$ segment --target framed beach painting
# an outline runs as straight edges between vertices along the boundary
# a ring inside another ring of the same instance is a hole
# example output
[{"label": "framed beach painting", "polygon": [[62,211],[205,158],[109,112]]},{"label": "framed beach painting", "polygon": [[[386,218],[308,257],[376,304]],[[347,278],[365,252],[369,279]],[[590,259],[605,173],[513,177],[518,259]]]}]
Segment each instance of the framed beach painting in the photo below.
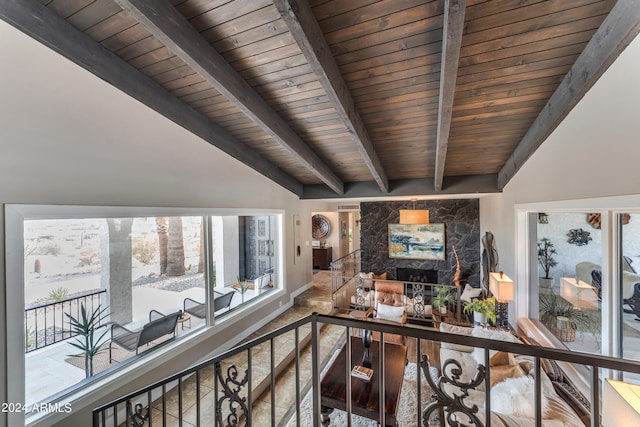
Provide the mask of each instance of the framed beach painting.
[{"label": "framed beach painting", "polygon": [[436,260],[445,260],[445,244],[444,223],[436,223],[434,224],[388,224],[389,246],[389,258]]}]

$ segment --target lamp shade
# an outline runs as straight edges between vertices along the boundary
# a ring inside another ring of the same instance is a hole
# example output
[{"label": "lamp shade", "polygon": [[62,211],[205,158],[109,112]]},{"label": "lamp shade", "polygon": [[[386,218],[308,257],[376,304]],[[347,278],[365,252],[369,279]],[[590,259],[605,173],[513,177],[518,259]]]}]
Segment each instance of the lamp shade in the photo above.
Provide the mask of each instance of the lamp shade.
[{"label": "lamp shade", "polygon": [[515,299],[515,295],[514,282],[507,275],[502,272],[491,272],[490,275],[489,286],[491,293],[495,296],[498,301],[512,301]]},{"label": "lamp shade", "polygon": [[627,426],[636,426],[640,425],[640,386],[621,381],[605,379],[603,388],[602,427]]},{"label": "lamp shade", "polygon": [[429,224],[429,210],[399,210],[400,215],[400,219],[399,224]]},{"label": "lamp shade", "polygon": [[575,278],[561,278],[560,287],[560,294],[562,298],[571,303],[574,307],[596,309],[598,308],[597,293],[594,287],[582,281]]}]

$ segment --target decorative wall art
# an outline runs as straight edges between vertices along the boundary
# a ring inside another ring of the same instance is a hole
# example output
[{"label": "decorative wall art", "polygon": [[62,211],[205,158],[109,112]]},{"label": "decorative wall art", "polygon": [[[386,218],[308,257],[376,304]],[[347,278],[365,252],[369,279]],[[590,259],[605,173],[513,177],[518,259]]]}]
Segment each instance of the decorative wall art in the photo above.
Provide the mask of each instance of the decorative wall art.
[{"label": "decorative wall art", "polygon": [[601,227],[601,214],[599,213],[588,213],[587,216],[587,221],[592,227],[596,229],[600,229]]},{"label": "decorative wall art", "polygon": [[587,244],[592,240],[590,233],[585,231],[582,229],[571,229],[567,234],[568,238],[568,243],[573,244],[579,246],[583,246]]},{"label": "decorative wall art", "polygon": [[395,258],[412,259],[441,260],[445,260],[445,241],[444,224],[388,224],[389,246],[389,258]]},{"label": "decorative wall art", "polygon": [[321,239],[329,235],[331,228],[330,221],[323,215],[317,214],[312,216],[312,237],[315,239]]},{"label": "decorative wall art", "polygon": [[[587,222],[592,225],[594,229],[600,229],[601,227],[601,214],[599,213],[588,213],[587,216]],[[621,214],[623,226],[629,223],[630,219],[630,215],[626,213],[625,214]]]}]

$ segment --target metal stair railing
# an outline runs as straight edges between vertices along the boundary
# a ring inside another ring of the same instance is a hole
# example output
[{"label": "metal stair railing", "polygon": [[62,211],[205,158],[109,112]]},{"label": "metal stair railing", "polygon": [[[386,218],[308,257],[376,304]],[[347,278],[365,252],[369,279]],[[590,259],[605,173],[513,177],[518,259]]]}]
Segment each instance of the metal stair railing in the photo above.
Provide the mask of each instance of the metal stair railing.
[{"label": "metal stair railing", "polygon": [[[177,421],[180,426],[188,416],[189,422],[197,426],[212,425],[212,420],[218,427],[241,425],[251,426],[254,419],[275,426],[282,422],[276,415],[276,386],[275,349],[280,338],[287,333],[294,333],[293,359],[296,396],[293,405],[296,425],[300,425],[301,402],[307,390],[312,399],[312,426],[320,426],[321,399],[320,395],[321,367],[320,356],[320,325],[334,325],[344,328],[348,348],[352,330],[366,329],[380,332],[382,344],[385,334],[402,335],[416,339],[415,358],[425,370],[428,364],[423,355],[421,340],[450,343],[483,348],[485,353],[484,375],[489,376],[489,350],[496,350],[534,357],[536,395],[535,402],[536,425],[542,425],[541,394],[541,360],[547,359],[584,365],[591,368],[591,427],[600,426],[601,376],[619,372],[640,374],[640,362],[525,344],[500,341],[441,332],[435,329],[400,326],[314,313],[288,325],[225,352],[207,361],[113,401],[93,411],[93,427],[133,426],[137,427],[167,425],[167,409],[170,404],[178,408]],[[251,385],[256,366],[252,354],[267,344],[270,357],[268,373],[270,406],[258,409]],[[306,385],[301,383],[300,330],[311,328],[311,377]],[[417,425],[424,425],[423,412],[427,411],[420,398],[421,376],[417,375]],[[491,405],[489,387],[486,388],[485,413],[490,413]],[[437,400],[436,404],[445,410],[451,409],[451,402]],[[186,393],[195,397],[195,404],[184,402]],[[385,426],[385,413],[381,409],[378,422]],[[347,419],[351,419],[352,411],[351,404],[346,404]],[[434,391],[439,386],[429,377],[427,381]],[[384,364],[384,350],[379,354],[380,366]],[[351,366],[351,354],[348,350],[347,366]],[[488,426],[492,417],[486,417]],[[347,378],[348,390],[351,383]],[[381,374],[384,382],[384,369]]]}]

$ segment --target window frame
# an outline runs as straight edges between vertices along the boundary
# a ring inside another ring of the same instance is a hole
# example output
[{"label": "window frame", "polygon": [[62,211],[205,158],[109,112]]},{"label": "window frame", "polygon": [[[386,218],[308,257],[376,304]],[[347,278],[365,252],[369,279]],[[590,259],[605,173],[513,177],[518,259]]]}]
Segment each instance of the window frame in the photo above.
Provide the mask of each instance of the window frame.
[{"label": "window frame", "polygon": [[[602,239],[601,245],[603,282],[619,284],[615,286],[609,286],[602,292],[601,315],[601,354],[619,358],[621,346],[621,335],[611,322],[605,323],[605,319],[618,319],[618,325],[622,320],[621,306],[611,303],[620,299],[620,282],[619,243],[619,225],[616,218],[623,212],[619,209],[611,208],[595,205],[588,201],[582,206],[574,201],[566,201],[516,205],[516,266],[518,283],[524,283],[522,294],[517,297],[516,304],[516,317],[532,319],[533,306],[532,301],[532,280],[537,280],[538,275],[537,256],[537,242],[536,229],[538,212],[579,213],[592,212],[601,213],[601,220]],[[625,209],[625,212],[634,212],[638,209]]]},{"label": "window frame", "polygon": [[640,215],[640,195],[624,195],[587,199],[515,204],[514,209],[516,221],[515,228],[516,264],[518,283],[526,284],[516,302],[516,316],[529,318],[530,292],[529,282],[531,272],[530,255],[536,248],[536,243],[530,237],[529,217],[538,212],[592,212],[601,214],[602,244],[602,267],[603,281],[617,285],[605,287],[602,292],[601,314],[602,318],[602,347],[601,354],[613,357],[623,357],[623,315],[622,304],[618,304],[622,297],[623,270],[621,257],[623,241],[621,215],[628,214]]},{"label": "window frame", "polygon": [[[105,375],[98,374],[90,379],[80,381],[76,386],[51,396],[48,401],[62,404],[87,401],[109,392],[118,390],[122,380],[133,375],[142,376],[168,359],[177,357],[184,352],[215,334],[232,327],[246,317],[256,303],[265,304],[278,299],[286,293],[284,245],[285,239],[284,219],[285,211],[280,209],[214,208],[180,208],[158,207],[58,205],[5,204],[5,245],[6,313],[7,319],[24,319],[24,220],[37,220],[175,216],[203,216],[205,223],[205,283],[207,298],[207,320],[205,326],[197,329],[143,357],[137,356]],[[210,252],[212,236],[211,217],[220,216],[252,216],[256,215],[275,216],[277,226],[275,260],[277,267],[274,276],[276,288],[262,297],[256,297],[224,316],[223,321],[216,323],[210,299],[213,295],[214,287],[210,279],[213,259]],[[24,323],[20,321],[21,327],[7,327],[7,382],[13,386],[7,389],[7,401],[24,404],[26,391],[25,380]],[[27,414],[23,412],[8,413],[8,422],[12,425],[29,425],[36,424],[43,419],[60,420],[65,417],[65,412]]]}]

